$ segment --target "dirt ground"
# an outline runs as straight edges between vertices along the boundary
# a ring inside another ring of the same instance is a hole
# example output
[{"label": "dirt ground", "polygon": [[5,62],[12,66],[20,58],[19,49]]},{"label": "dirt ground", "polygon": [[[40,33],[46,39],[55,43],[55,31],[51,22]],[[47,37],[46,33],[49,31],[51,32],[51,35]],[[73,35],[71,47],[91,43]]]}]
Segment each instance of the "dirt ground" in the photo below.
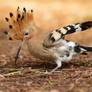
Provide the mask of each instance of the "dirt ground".
[{"label": "dirt ground", "polygon": [[[49,31],[58,27],[70,24],[77,22],[89,20],[92,20],[92,5],[92,1],[85,0],[42,0],[44,1],[38,0],[22,0],[8,0],[11,2],[7,2],[3,0],[0,0],[1,5],[0,8],[0,13],[1,11],[0,18],[0,92],[92,92],[92,52],[88,53],[88,55],[78,55],[74,57],[71,61],[67,62],[63,62],[62,68],[58,69],[59,72],[56,72],[52,74],[46,74],[46,71],[50,71],[56,66],[55,63],[45,62],[35,58],[29,54],[26,44],[24,44],[18,59],[17,66],[15,66],[14,62],[14,58],[16,54],[18,47],[20,41],[9,41],[7,37],[5,36],[3,32],[7,30],[7,26],[4,20],[2,19],[11,11],[15,12],[15,10],[18,5],[22,6],[26,6],[28,8],[32,7],[35,11],[34,14],[36,22],[40,27],[44,27],[45,30]],[[78,43],[82,45],[91,46],[92,46],[92,29],[89,29],[88,31],[80,33],[76,33],[67,37],[67,39],[69,39]],[[29,3],[30,1],[31,5]]]},{"label": "dirt ground", "polygon": [[63,62],[63,64],[62,68],[58,69],[59,72],[56,72],[52,74],[45,74],[46,72],[47,71],[45,70],[50,71],[55,67],[55,64],[53,63],[40,61],[39,59],[36,59],[30,55],[26,47],[26,45],[23,47],[18,60],[17,66],[14,65],[14,57],[16,53],[17,47],[19,43],[20,42],[10,41],[6,41],[6,39],[4,38],[0,40],[0,77],[0,92],[62,92],[60,91],[67,92],[92,92],[92,57],[92,53],[88,53],[88,55],[86,56],[79,55],[73,58],[71,61],[67,62]]}]

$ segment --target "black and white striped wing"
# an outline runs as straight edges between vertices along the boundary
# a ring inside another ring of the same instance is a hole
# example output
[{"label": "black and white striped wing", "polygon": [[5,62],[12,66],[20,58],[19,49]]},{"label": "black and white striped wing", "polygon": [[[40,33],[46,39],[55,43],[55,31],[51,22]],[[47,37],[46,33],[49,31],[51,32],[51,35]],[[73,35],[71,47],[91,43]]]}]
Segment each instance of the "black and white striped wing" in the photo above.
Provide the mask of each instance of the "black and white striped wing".
[{"label": "black and white striped wing", "polygon": [[92,27],[92,21],[87,21],[89,22],[78,23],[66,26],[55,30],[50,33],[50,38],[53,42],[58,40],[62,38],[66,35],[76,32],[84,31]]},{"label": "black and white striped wing", "polygon": [[[92,21],[87,21],[89,22],[78,23],[66,26],[55,30],[49,33],[49,34],[44,40],[43,45],[46,47],[52,47],[57,43],[62,43],[63,40],[65,35],[67,35],[75,32],[86,31],[84,30],[88,29],[92,27]],[[61,40],[62,40],[62,41],[61,42]]]}]

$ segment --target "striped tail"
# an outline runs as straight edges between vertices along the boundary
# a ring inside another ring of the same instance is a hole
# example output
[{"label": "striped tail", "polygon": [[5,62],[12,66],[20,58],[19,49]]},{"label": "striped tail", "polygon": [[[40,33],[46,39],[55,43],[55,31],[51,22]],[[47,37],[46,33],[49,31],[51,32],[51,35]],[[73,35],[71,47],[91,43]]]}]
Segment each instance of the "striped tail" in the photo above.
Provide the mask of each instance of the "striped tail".
[{"label": "striped tail", "polygon": [[80,53],[86,55],[87,55],[87,51],[90,52],[92,51],[92,47],[88,47],[79,45],[77,45],[74,47],[74,51],[77,53]]},{"label": "striped tail", "polygon": [[85,50],[90,52],[91,50],[92,52],[92,47],[80,46],[81,48],[85,49]]}]

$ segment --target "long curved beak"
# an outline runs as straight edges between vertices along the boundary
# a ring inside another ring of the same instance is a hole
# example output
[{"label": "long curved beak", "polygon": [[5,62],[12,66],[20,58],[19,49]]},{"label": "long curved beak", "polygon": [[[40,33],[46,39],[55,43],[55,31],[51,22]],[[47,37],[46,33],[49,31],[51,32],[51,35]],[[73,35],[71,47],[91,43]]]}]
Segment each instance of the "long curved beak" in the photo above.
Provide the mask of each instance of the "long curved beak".
[{"label": "long curved beak", "polygon": [[17,61],[19,54],[24,42],[25,42],[25,39],[21,41],[18,49],[15,57],[15,66],[17,63]]}]

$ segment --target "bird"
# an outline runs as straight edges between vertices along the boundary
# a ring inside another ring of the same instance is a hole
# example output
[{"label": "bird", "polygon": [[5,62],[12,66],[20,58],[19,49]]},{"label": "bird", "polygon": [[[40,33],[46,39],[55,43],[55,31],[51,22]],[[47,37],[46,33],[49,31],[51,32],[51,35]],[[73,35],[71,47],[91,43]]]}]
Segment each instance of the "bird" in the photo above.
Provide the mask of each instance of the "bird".
[{"label": "bird", "polygon": [[80,54],[87,55],[87,52],[92,51],[92,47],[83,46],[77,43],[66,39],[65,36],[69,34],[71,34],[77,32],[84,31],[92,27],[92,21],[89,21],[78,23],[73,24],[58,28],[59,29],[55,29],[50,32],[45,32],[42,28],[38,27],[34,21],[33,11],[32,9],[27,11],[28,10],[24,7],[21,12],[20,7],[18,7],[16,16],[11,12],[9,13],[10,17],[5,17],[6,22],[7,22],[9,27],[9,31],[3,32],[8,35],[10,41],[11,40],[21,40],[15,59],[15,65],[17,64],[17,60],[21,49],[24,43],[27,44],[28,50],[33,56],[40,59],[44,61],[51,62],[55,62],[57,66],[53,69],[52,69],[50,73],[52,73],[56,71],[56,70],[62,66],[62,62],[71,60],[74,55]]}]

